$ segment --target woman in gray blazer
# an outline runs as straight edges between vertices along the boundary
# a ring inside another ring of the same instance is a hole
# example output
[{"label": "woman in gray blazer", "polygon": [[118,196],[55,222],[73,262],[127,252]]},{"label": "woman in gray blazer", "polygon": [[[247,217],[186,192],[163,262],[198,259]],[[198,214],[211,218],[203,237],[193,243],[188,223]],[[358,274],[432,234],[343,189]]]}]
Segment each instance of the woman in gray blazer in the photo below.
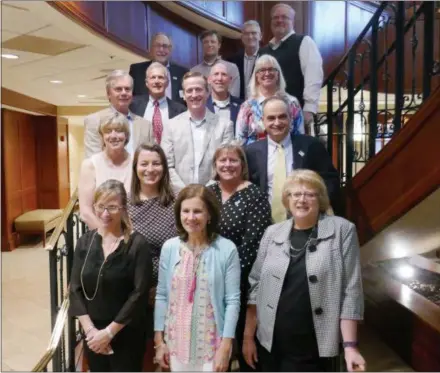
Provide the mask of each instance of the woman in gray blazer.
[{"label": "woman in gray blazer", "polygon": [[326,214],[330,209],[329,199],[324,181],[316,172],[308,170],[296,170],[287,179],[283,189],[283,204],[292,213],[292,219],[270,226],[266,231],[261,241],[257,258],[249,277],[250,286],[243,349],[243,353],[248,364],[252,366],[258,361],[263,371],[330,371],[339,354],[342,341],[348,371],[365,371],[365,362],[358,349],[357,322],[363,319],[363,295],[359,254],[359,246],[355,225],[342,218]]}]

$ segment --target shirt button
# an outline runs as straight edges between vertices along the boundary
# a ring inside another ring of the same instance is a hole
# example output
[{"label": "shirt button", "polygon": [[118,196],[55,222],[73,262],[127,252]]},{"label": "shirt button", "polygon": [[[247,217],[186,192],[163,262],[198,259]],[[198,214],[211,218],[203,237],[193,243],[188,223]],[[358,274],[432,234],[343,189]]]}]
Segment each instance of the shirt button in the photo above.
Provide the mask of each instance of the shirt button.
[{"label": "shirt button", "polygon": [[309,277],[309,281],[312,283],[316,283],[318,280],[316,275],[312,275],[310,276]]},{"label": "shirt button", "polygon": [[316,315],[320,315],[324,312],[323,311],[321,307],[319,307],[314,310],[314,311]]}]

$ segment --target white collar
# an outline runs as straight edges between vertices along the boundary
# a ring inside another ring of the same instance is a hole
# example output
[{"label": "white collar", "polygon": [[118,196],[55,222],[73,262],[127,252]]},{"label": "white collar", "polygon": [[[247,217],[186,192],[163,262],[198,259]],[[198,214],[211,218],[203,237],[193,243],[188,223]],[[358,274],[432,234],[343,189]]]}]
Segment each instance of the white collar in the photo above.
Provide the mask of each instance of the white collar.
[{"label": "white collar", "polygon": [[212,97],[212,102],[219,108],[225,108],[229,106],[230,104],[230,96],[227,96],[229,97],[225,100],[221,101],[222,100],[217,100]]},{"label": "white collar", "polygon": [[268,141],[268,145],[275,148],[280,144],[285,149],[291,145],[290,131],[286,136],[281,142],[282,143],[278,143],[271,139],[270,136],[267,136]]},{"label": "white collar", "polygon": [[292,35],[295,34],[295,31],[293,30],[291,31],[286,35],[278,42],[275,41],[275,38],[272,38],[269,42],[270,45],[275,45],[273,46],[279,45]]},{"label": "white collar", "polygon": [[247,55],[246,51],[244,51],[244,56],[248,58],[253,58],[257,57],[259,50],[258,48],[255,53],[251,55]]},{"label": "white collar", "polygon": [[[162,97],[158,100],[157,100],[159,104],[159,106],[160,106],[166,102],[167,100],[167,98],[165,94],[163,97]],[[150,96],[149,97],[149,103],[150,101],[152,106],[153,104],[155,100],[155,99]]]}]

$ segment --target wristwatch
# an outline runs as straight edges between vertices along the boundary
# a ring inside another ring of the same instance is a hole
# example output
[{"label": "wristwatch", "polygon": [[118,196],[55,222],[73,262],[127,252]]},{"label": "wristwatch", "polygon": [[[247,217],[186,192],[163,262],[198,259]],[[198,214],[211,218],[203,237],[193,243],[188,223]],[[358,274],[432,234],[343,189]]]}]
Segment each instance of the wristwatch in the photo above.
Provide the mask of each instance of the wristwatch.
[{"label": "wristwatch", "polygon": [[358,346],[358,342],[356,341],[346,341],[348,342],[343,342],[343,348],[349,348],[349,347],[353,348],[357,348]]}]

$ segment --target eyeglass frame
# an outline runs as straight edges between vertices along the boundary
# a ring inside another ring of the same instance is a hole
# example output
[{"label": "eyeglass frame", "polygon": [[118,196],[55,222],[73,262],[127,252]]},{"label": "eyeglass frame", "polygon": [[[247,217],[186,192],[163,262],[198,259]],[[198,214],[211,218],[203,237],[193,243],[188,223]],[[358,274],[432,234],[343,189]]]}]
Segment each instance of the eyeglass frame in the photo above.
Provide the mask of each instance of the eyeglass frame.
[{"label": "eyeglass frame", "polygon": [[296,193],[289,192],[287,195],[288,197],[293,199],[293,200],[297,201],[301,199],[301,197],[304,197],[304,199],[309,201],[317,199],[319,197],[319,193],[313,192],[315,193],[309,192],[294,192]]},{"label": "eyeglass frame", "polygon": [[[94,205],[95,212],[102,213],[103,213],[106,211],[110,214],[112,215],[117,213],[124,208],[121,206],[110,206],[106,207],[102,205],[100,205],[94,204],[93,207]],[[112,213],[110,210],[110,209],[115,209]]]},{"label": "eyeglass frame", "polygon": [[271,67],[269,68],[261,68],[256,71],[256,74],[260,74],[263,75],[268,72],[269,73],[279,73],[279,70],[275,67]]}]

